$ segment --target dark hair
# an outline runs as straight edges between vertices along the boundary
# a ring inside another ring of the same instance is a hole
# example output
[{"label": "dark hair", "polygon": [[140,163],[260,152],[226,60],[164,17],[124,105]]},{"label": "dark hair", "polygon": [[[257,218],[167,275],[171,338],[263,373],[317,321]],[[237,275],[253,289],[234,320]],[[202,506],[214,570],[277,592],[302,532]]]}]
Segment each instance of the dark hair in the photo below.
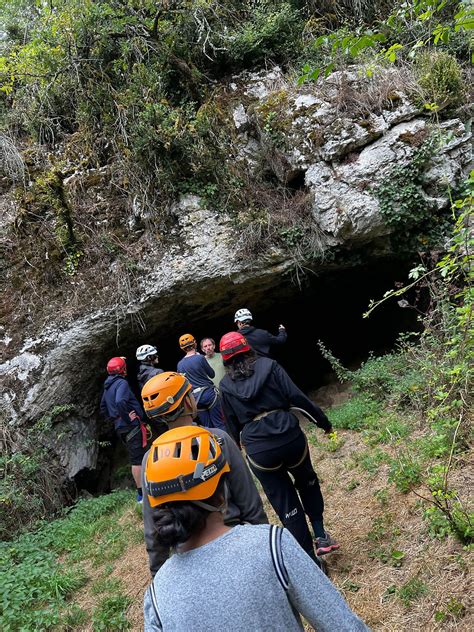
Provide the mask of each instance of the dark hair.
[{"label": "dark hair", "polygon": [[226,372],[233,381],[245,379],[251,376],[255,370],[255,363],[257,359],[257,354],[252,350],[239,354],[227,360],[223,361],[226,371]]},{"label": "dark hair", "polygon": [[[174,501],[158,507],[153,511],[154,524],[157,536],[160,543],[171,547],[175,547],[179,544],[186,542],[192,535],[196,535],[204,530],[210,512],[203,508],[196,505],[189,501]],[[224,495],[224,474],[221,478],[214,494],[209,498],[205,500],[206,503],[218,507]]]}]

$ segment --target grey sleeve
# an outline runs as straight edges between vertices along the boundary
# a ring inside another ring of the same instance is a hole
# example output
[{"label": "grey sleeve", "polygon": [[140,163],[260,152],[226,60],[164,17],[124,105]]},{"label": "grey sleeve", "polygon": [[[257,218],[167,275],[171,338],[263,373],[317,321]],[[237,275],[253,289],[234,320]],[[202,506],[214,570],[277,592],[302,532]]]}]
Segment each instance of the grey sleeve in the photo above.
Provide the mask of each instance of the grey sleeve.
[{"label": "grey sleeve", "polygon": [[295,609],[319,632],[366,632],[370,629],[354,614],[336,588],[299,545],[290,533],[284,528],[282,539],[282,548],[283,560],[289,576],[289,584],[288,597]]},{"label": "grey sleeve", "polygon": [[144,476],[148,451],[144,457],[142,463],[142,472],[141,476],[143,495],[142,508],[144,527],[144,534],[145,544],[149,560],[149,566],[152,578],[168,558],[170,551],[170,547],[160,544],[157,540],[154,524],[153,515],[153,509],[150,505],[147,493],[146,493]]},{"label": "grey sleeve", "polygon": [[161,631],[162,627],[159,621],[156,616],[152,603],[152,602],[148,588],[145,593],[144,600],[144,632],[154,632]]},{"label": "grey sleeve", "polygon": [[224,455],[229,464],[231,469],[229,473],[229,484],[231,489],[232,501],[240,510],[240,518],[241,522],[247,522],[251,524],[268,524],[268,519],[263,508],[263,504],[250,472],[235,442],[227,435],[224,439]]}]

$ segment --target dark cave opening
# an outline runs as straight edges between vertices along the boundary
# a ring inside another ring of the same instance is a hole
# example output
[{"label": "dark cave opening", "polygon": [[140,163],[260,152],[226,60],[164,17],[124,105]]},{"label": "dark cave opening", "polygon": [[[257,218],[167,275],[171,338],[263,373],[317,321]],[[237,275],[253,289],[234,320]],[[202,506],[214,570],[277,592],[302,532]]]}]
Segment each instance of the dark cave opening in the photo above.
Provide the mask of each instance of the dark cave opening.
[{"label": "dark cave opening", "polygon": [[[159,351],[160,368],[173,371],[182,355],[178,345],[178,337],[184,333],[191,333],[199,341],[205,337],[212,337],[218,345],[221,335],[236,328],[233,321],[235,310],[246,306],[254,315],[254,325],[276,334],[280,323],[286,326],[289,340],[283,345],[274,347],[273,357],[281,363],[295,383],[307,393],[335,379],[331,367],[318,348],[318,340],[348,367],[356,367],[367,358],[370,353],[380,354],[392,350],[401,332],[420,330],[416,310],[408,308],[403,309],[392,299],[382,304],[366,319],[362,317],[371,299],[381,298],[387,290],[406,279],[409,267],[406,262],[387,259],[357,267],[327,270],[316,274],[309,273],[300,288],[286,275],[276,279],[274,285],[259,288],[254,279],[251,287],[229,284],[228,294],[221,295],[216,291],[212,300],[198,301],[191,291],[183,302],[184,289],[177,307],[175,303],[168,319],[154,319],[151,315],[146,318],[147,331],[135,335],[129,330],[118,348],[111,341],[103,347],[103,367],[113,355],[126,355],[130,384],[140,401],[140,395],[136,379],[137,363],[135,353],[137,347],[146,343],[156,345]],[[100,450],[98,468],[93,472],[81,472],[76,478],[76,486],[94,493],[108,490],[116,468],[125,469],[126,459],[124,448],[117,444],[113,431],[102,424],[103,433],[98,440],[111,443]]]},{"label": "dark cave opening", "polygon": [[[255,299],[242,302],[236,301],[223,316],[213,317],[210,309],[208,319],[193,319],[190,313],[179,327],[173,326],[164,334],[163,327],[137,338],[136,346],[147,343],[156,345],[159,349],[160,367],[166,370],[176,370],[177,363],[182,356],[178,343],[178,337],[184,333],[191,333],[199,341],[205,337],[212,337],[218,345],[222,335],[234,329],[234,313],[238,308],[247,307],[254,316],[254,325],[276,334],[280,323],[285,324],[288,334],[288,341],[283,345],[273,347],[273,357],[280,362],[297,384],[305,390],[321,385],[325,375],[330,372],[330,365],[322,356],[317,344],[319,339],[344,363],[351,366],[356,365],[368,357],[369,353],[383,353],[392,349],[400,333],[419,329],[415,310],[400,308],[395,300],[388,301],[375,310],[368,319],[362,317],[371,299],[380,297],[397,282],[406,278],[407,266],[392,262],[378,263],[374,265],[334,271],[308,276],[303,287],[299,288],[286,279],[284,284],[261,296],[255,295]],[[129,348],[126,352],[132,386],[136,384],[136,371],[135,348]]]}]

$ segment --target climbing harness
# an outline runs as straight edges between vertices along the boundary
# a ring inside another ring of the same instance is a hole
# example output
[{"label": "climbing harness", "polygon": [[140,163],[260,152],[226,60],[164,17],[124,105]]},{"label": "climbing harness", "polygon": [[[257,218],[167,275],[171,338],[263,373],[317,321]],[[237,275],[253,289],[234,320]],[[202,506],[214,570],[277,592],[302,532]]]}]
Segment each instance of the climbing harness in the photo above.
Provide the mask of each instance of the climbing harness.
[{"label": "climbing harness", "polygon": [[[204,412],[212,409],[216,403],[218,398],[219,392],[216,387],[205,386],[207,387],[199,387],[192,390],[192,393],[196,401],[197,409],[198,412]],[[199,407],[199,403],[204,393],[211,388],[214,392],[214,397],[210,403],[205,407]]]},{"label": "climbing harness", "polygon": [[[256,463],[249,455],[246,455],[247,460],[252,467],[259,470],[264,471],[277,471],[283,466],[283,462],[282,462],[275,466],[270,467],[266,467]],[[305,448],[302,455],[298,461],[294,464],[290,466],[286,466],[288,470],[294,469],[300,465],[304,460],[308,452],[308,444],[305,436]]]},{"label": "climbing harness", "polygon": [[269,411],[265,411],[256,415],[253,419],[253,421],[257,421],[262,419],[271,414],[277,412],[287,412],[298,411],[304,415],[308,420],[317,425],[317,422],[312,415],[311,415],[305,410],[301,408],[297,407],[291,407],[288,409],[274,409]]},{"label": "climbing harness", "polygon": [[139,425],[135,427],[129,432],[125,436],[125,442],[129,442],[139,433],[141,433],[142,439],[142,447],[144,448],[147,446],[148,440],[151,436],[151,431],[150,427],[144,424],[140,418]]}]

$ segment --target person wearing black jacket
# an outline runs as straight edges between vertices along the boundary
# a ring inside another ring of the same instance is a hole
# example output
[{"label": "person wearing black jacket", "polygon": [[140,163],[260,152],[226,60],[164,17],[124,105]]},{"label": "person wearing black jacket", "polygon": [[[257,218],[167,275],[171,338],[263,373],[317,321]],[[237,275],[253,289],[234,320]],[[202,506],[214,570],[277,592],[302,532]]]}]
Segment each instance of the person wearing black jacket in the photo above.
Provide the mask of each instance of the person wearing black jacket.
[{"label": "person wearing black jacket", "polygon": [[223,410],[229,430],[238,444],[245,447],[248,463],[261,484],[269,500],[284,526],[289,530],[308,554],[314,556],[313,541],[306,521],[305,512],[309,517],[314,533],[316,545],[316,555],[323,555],[339,548],[337,542],[325,531],[323,521],[324,503],[317,476],[311,464],[307,441],[291,408],[296,407],[328,434],[333,430],[324,412],[309,399],[292,381],[284,370],[276,361],[256,355],[240,332],[231,332],[221,339],[220,348],[227,374],[220,383]]},{"label": "person wearing black jacket", "polygon": [[278,334],[275,336],[265,330],[256,328],[252,325],[252,314],[247,308],[238,309],[235,315],[234,320],[241,334],[244,335],[248,343],[258,356],[270,357],[270,347],[276,345],[280,345],[286,342],[287,338],[287,334],[285,326],[280,323]]},{"label": "person wearing black jacket", "polygon": [[142,389],[147,381],[156,375],[161,373],[164,371],[157,365],[159,364],[158,351],[156,347],[147,344],[139,347],[136,352],[136,359],[140,362],[137,374],[137,379],[140,389]]}]

